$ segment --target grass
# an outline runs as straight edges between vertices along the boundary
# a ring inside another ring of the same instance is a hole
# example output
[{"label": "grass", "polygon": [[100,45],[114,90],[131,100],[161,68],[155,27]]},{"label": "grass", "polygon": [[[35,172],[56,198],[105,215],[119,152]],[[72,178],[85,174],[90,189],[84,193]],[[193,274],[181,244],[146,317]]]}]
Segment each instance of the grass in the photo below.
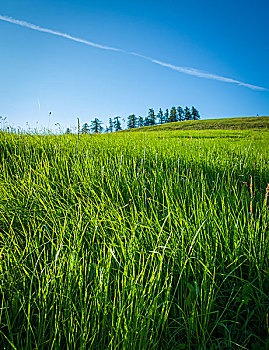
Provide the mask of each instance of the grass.
[{"label": "grass", "polygon": [[0,341],[2,348],[21,349],[268,349],[269,275],[269,236],[268,231],[269,133],[256,131],[206,130],[202,131],[172,131],[125,133],[101,135],[81,135],[78,141],[76,135],[50,136],[0,133]]},{"label": "grass", "polygon": [[264,116],[262,117],[251,117],[235,118],[215,119],[199,120],[193,121],[176,122],[159,125],[143,127],[134,129],[128,130],[128,132],[133,131],[164,131],[187,130],[206,130],[210,129],[217,130],[215,129],[232,130],[244,130],[255,129],[259,130],[264,129],[269,129],[269,116]]}]

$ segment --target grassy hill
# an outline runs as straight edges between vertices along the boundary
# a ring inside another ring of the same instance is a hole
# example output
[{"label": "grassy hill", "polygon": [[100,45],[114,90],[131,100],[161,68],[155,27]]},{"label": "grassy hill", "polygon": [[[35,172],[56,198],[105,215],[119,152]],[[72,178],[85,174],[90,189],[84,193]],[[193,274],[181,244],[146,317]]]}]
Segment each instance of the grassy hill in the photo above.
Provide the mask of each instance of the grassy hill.
[{"label": "grassy hill", "polygon": [[269,129],[269,116],[263,116],[261,117],[251,117],[235,118],[217,119],[213,119],[192,121],[176,122],[159,125],[136,128],[127,131],[158,131],[181,130],[198,130],[215,129],[236,130],[259,129]]}]

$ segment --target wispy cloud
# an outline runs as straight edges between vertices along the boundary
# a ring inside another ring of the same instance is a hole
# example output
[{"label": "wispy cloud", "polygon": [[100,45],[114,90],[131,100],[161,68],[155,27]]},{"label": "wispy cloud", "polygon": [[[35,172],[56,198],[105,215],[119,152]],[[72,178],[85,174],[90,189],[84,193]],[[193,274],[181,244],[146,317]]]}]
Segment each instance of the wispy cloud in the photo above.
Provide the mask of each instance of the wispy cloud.
[{"label": "wispy cloud", "polygon": [[0,16],[0,20],[14,24],[34,30],[51,34],[58,36],[81,43],[97,48],[114,51],[121,52],[125,51],[124,50],[102,45],[89,41],[69,35],[69,34],[64,33],[41,27],[34,24],[19,20],[9,17],[1,15]]},{"label": "wispy cloud", "polygon": [[135,52],[130,52],[123,49],[107,46],[90,41],[75,37],[68,34],[53,30],[41,27],[37,25],[27,22],[19,20],[6,16],[0,15],[0,20],[14,24],[31,29],[37,31],[47,33],[68,39],[77,42],[93,47],[105,50],[108,50],[123,53],[134,56],[142,58],[151,62],[170,69],[186,74],[198,77],[203,78],[220,81],[222,82],[235,84],[249,88],[253,90],[268,91],[266,88],[250,84],[233,79],[214,74],[200,70],[194,68],[188,67],[177,66],[169,63],[163,62],[153,58],[146,56],[140,54]]}]

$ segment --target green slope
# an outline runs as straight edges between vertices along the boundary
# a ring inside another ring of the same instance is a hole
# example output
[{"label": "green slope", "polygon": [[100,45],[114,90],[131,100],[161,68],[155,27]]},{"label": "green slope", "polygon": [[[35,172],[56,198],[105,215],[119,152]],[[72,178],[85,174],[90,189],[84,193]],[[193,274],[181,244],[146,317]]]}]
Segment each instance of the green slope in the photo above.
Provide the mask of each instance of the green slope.
[{"label": "green slope", "polygon": [[217,129],[236,130],[259,129],[269,129],[269,116],[263,116],[261,117],[248,117],[238,118],[216,119],[201,120],[193,121],[189,121],[169,123],[164,124],[160,125],[150,126],[132,129],[128,129],[128,132],[133,131],[153,131],[186,130],[196,130]]}]

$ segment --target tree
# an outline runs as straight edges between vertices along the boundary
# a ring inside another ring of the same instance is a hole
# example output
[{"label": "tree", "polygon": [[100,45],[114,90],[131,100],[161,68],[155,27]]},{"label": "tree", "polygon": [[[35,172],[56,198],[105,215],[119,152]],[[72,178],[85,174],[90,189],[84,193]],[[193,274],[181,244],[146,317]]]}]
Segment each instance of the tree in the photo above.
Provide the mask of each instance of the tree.
[{"label": "tree", "polygon": [[116,132],[122,130],[121,126],[120,117],[118,116],[117,115],[114,119],[114,129]]},{"label": "tree", "polygon": [[103,129],[102,124],[102,122],[97,118],[95,118],[91,123],[91,131],[95,133],[101,133]]},{"label": "tree", "polygon": [[65,132],[65,134],[71,134],[71,129],[69,128],[67,128]]},{"label": "tree", "polygon": [[183,109],[179,106],[177,109],[177,120],[179,121],[183,121],[184,119],[184,113]]},{"label": "tree", "polygon": [[81,132],[83,134],[89,134],[90,132],[90,128],[88,124],[86,123],[84,123],[82,127]]},{"label": "tree", "polygon": [[192,116],[189,108],[186,106],[184,110],[185,121],[186,120],[191,120]]},{"label": "tree", "polygon": [[200,116],[198,111],[193,105],[191,111],[192,118],[193,120],[197,120],[200,119]]},{"label": "tree", "polygon": [[143,127],[144,125],[144,121],[142,116],[139,116],[138,119],[138,124],[137,122],[138,126],[139,127]]},{"label": "tree", "polygon": [[168,123],[169,121],[169,111],[167,108],[166,111],[164,115],[164,119],[165,123]]},{"label": "tree", "polygon": [[128,119],[127,125],[128,129],[131,129],[136,127],[136,123],[137,119],[135,115],[133,114],[129,116]]},{"label": "tree", "polygon": [[164,115],[162,110],[160,107],[160,109],[157,116],[159,120],[159,123],[162,124],[164,123]]},{"label": "tree", "polygon": [[107,133],[111,132],[110,131],[109,127],[107,125],[104,132]]},{"label": "tree", "polygon": [[152,109],[149,109],[148,116],[149,122],[150,124],[148,125],[155,125],[156,121],[156,117],[155,114],[154,109],[150,108]]},{"label": "tree", "polygon": [[150,121],[149,117],[145,117],[144,126],[148,126],[151,125],[151,121]]},{"label": "tree", "polygon": [[109,128],[108,126],[109,132],[113,132],[113,123],[112,118],[109,118]]},{"label": "tree", "polygon": [[175,122],[177,121],[177,117],[176,108],[174,107],[172,107],[170,112],[169,121],[170,122]]}]

